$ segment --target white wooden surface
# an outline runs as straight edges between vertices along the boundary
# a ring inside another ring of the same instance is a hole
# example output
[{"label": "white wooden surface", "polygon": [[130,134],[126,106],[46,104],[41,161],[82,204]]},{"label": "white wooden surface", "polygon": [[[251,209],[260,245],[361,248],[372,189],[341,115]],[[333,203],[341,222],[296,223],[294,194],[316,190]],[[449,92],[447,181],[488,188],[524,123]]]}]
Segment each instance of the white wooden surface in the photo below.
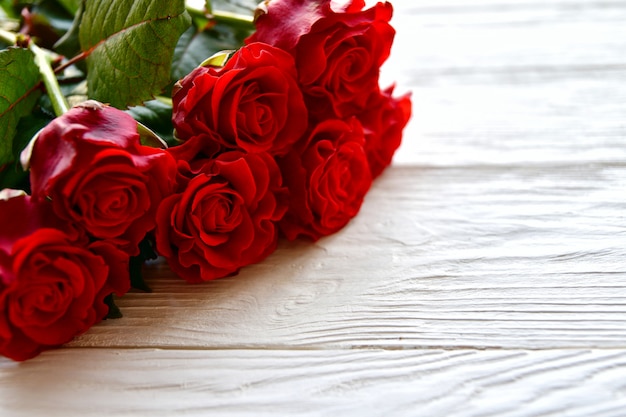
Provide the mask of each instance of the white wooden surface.
[{"label": "white wooden surface", "polygon": [[131,293],[118,302],[126,317],[103,323],[66,347],[21,364],[0,359],[0,416],[208,416],[613,416],[626,416],[626,0],[395,0],[397,40],[382,78],[397,81],[399,91],[413,90],[414,115],[394,165],[377,181],[358,217],[343,232],[315,243],[283,244],[267,261],[244,270],[239,276],[195,287],[179,282],[160,264],[147,268],[154,294]]}]

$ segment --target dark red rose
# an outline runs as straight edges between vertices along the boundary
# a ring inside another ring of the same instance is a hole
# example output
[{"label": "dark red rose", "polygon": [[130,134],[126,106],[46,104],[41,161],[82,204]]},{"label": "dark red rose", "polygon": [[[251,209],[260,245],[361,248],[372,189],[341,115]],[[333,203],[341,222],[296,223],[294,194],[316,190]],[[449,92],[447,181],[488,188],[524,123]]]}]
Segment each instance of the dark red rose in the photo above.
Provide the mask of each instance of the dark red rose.
[{"label": "dark red rose", "polygon": [[178,140],[188,140],[199,136],[212,151],[216,143],[227,150],[240,150],[248,153],[269,152],[276,154],[285,153],[289,148],[304,132],[307,126],[307,112],[301,92],[296,81],[296,71],[293,58],[284,51],[265,44],[253,43],[238,50],[223,68],[207,67],[198,67],[180,82],[180,89],[173,95],[173,122]]},{"label": "dark red rose", "polygon": [[372,179],[366,155],[363,147],[364,139],[362,127],[356,119],[351,119],[349,124],[337,119],[329,119],[316,126],[310,136],[308,148],[300,156],[295,151],[281,160],[281,168],[290,193],[290,207],[280,224],[281,230],[288,239],[292,240],[299,236],[304,236],[315,240],[340,230],[358,213],[365,195],[371,186]]},{"label": "dark red rose", "polygon": [[[191,178],[195,176],[194,172],[200,172],[202,168],[208,160],[213,159],[222,153],[222,149],[213,142],[213,147],[200,136],[196,136],[176,146],[171,147],[167,149],[177,162],[178,169],[177,178],[177,185],[176,192],[183,192]],[[190,164],[194,164],[193,169]]]},{"label": "dark red rose", "polygon": [[358,116],[363,126],[365,134],[365,149],[373,177],[376,178],[391,163],[393,155],[401,143],[404,128],[410,119],[412,107],[410,93],[397,98],[392,97],[394,86],[372,96],[363,113]]},{"label": "dark red rose", "polygon": [[25,360],[35,356],[43,350],[58,346],[69,341],[103,319],[108,314],[108,307],[103,300],[111,293],[122,295],[129,289],[128,266],[128,255],[104,242],[89,243],[86,239],[76,240],[79,235],[50,226],[64,226],[60,223],[46,224],[50,218],[41,213],[41,207],[35,205],[29,197],[23,196],[0,201],[0,216],[6,219],[14,218],[25,219],[25,222],[16,222],[1,232],[0,247],[0,354],[16,360]]},{"label": "dark red rose", "polygon": [[277,242],[277,223],[286,210],[286,190],[283,186],[280,172],[273,158],[266,153],[246,154],[239,152],[226,152],[213,159],[197,160],[187,163],[179,161],[182,173],[188,177],[179,192],[165,199],[159,208],[157,215],[156,244],[158,253],[166,258],[172,270],[182,278],[193,283],[214,279],[234,274],[242,267],[262,260],[275,249]]},{"label": "dark red rose", "polygon": [[255,18],[256,31],[245,41],[246,43],[259,41],[267,43],[291,52],[298,42],[301,36],[311,31],[311,27],[320,19],[335,13],[359,13],[365,6],[365,0],[357,0],[348,1],[341,4],[333,4],[333,0],[273,0],[260,3]]},{"label": "dark red rose", "polygon": [[3,220],[2,227],[0,230],[0,249],[10,254],[11,248],[15,241],[43,227],[54,227],[62,229],[67,229],[67,233],[73,233],[73,239],[79,239],[83,236],[71,227],[66,227],[64,223],[48,210],[43,210],[32,201],[31,197],[21,190],[4,189],[0,191],[0,215]]},{"label": "dark red rose", "polygon": [[53,121],[42,130],[33,147],[30,162],[32,195],[39,204],[48,204],[57,216],[68,221],[94,238],[107,240],[133,255],[138,253],[137,245],[154,226],[156,209],[161,200],[172,192],[175,184],[176,166],[174,159],[164,150],[149,148],[140,144],[136,121],[129,115],[115,108],[100,105],[76,107]]},{"label": "dark red rose", "polygon": [[272,0],[267,5],[267,11],[256,19],[256,32],[246,41],[268,43],[288,51],[295,57],[299,82],[303,89],[309,110],[318,118],[335,117],[345,119],[363,110],[370,95],[378,91],[380,67],[389,55],[395,32],[389,23],[392,15],[391,3],[379,3],[369,9],[362,11],[363,1],[352,1],[336,11],[331,8],[331,0],[310,1],[306,0]]}]

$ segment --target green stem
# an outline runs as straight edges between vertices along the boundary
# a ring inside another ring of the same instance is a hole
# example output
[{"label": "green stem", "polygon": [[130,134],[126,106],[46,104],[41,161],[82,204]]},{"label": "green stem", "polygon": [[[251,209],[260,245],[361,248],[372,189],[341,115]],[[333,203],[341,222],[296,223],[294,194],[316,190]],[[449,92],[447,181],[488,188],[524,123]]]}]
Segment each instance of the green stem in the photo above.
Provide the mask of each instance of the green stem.
[{"label": "green stem", "polygon": [[[196,17],[206,17],[206,12],[211,13],[212,9],[212,1],[192,0],[185,0],[185,7],[189,14]],[[202,6],[199,5],[202,4]]]},{"label": "green stem", "polygon": [[246,27],[252,29],[254,28],[253,17],[245,15],[234,13],[222,11],[213,11],[211,17],[218,22],[225,23],[231,25],[241,26]]},{"label": "green stem", "polygon": [[251,16],[240,14],[223,11],[219,11],[213,10],[211,13],[207,14],[202,10],[192,7],[188,5],[186,8],[188,12],[191,16],[211,19],[217,22],[228,24],[228,25],[242,27],[250,29],[254,29],[253,17]]},{"label": "green stem", "polygon": [[14,45],[17,41],[17,36],[15,33],[0,29],[0,40],[11,45]]},{"label": "green stem", "polygon": [[39,68],[40,73],[53,107],[56,116],[60,116],[68,111],[70,107],[60,89],[58,81],[50,64],[47,53],[31,41],[29,48],[35,55],[35,62]]},{"label": "green stem", "polygon": [[[63,114],[69,110],[69,106],[64,96],[61,91],[57,80],[53,70],[50,64],[49,53],[37,46],[34,42],[30,41],[27,48],[34,54],[34,60],[38,67],[44,84],[52,103],[55,114],[59,116]],[[1,40],[14,46],[18,40],[18,35],[12,32],[0,29],[0,40]]]}]

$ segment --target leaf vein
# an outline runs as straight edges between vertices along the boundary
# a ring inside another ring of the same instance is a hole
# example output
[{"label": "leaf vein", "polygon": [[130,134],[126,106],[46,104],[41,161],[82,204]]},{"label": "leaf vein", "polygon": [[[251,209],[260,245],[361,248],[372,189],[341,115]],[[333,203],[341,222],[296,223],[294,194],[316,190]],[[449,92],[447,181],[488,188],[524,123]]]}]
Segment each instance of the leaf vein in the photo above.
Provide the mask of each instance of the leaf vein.
[{"label": "leaf vein", "polygon": [[112,38],[124,33],[149,24],[160,21],[168,21],[175,18],[179,17],[183,15],[184,11],[183,12],[173,16],[169,15],[164,17],[159,17],[151,19],[144,20],[120,29],[114,33],[111,34],[100,40],[92,46],[83,51],[87,56],[101,45],[107,42]]},{"label": "leaf vein", "polygon": [[[5,117],[3,116],[14,109],[23,101],[27,99],[30,95],[31,94],[41,87],[41,81],[40,81],[35,84],[35,85],[14,101],[13,101],[5,111],[0,111],[0,118]],[[7,101],[11,102],[11,100],[7,99]],[[6,99],[6,97],[1,97]]]},{"label": "leaf vein", "polygon": [[92,24],[81,26],[81,43],[84,57],[88,64],[88,90],[91,98],[107,102],[118,108],[134,105],[151,97],[159,90],[165,87],[170,80],[170,71],[172,57],[177,41],[191,21],[185,9],[183,0],[170,1],[162,0],[139,0],[125,4],[98,20],[94,19],[95,15],[110,7],[117,0],[94,0],[91,4],[93,8],[85,11],[84,18]]}]

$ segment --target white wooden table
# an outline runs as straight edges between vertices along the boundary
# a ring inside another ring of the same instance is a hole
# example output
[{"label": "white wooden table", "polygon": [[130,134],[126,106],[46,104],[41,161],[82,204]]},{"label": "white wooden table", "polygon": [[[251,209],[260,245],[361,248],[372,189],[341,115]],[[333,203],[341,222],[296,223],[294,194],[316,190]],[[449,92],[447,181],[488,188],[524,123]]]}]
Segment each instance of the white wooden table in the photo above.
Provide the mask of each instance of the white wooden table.
[{"label": "white wooden table", "polygon": [[414,114],[395,164],[376,182],[359,215],[344,231],[315,243],[283,244],[267,261],[245,269],[239,276],[198,286],[185,285],[159,264],[147,270],[155,293],[130,293],[118,303],[126,317],[102,323],[63,349],[51,351],[23,364],[0,359],[0,415],[5,416],[426,416],[626,416],[626,0],[395,0],[397,37],[391,59],[384,69],[384,79],[398,81],[398,92],[413,90]]}]

